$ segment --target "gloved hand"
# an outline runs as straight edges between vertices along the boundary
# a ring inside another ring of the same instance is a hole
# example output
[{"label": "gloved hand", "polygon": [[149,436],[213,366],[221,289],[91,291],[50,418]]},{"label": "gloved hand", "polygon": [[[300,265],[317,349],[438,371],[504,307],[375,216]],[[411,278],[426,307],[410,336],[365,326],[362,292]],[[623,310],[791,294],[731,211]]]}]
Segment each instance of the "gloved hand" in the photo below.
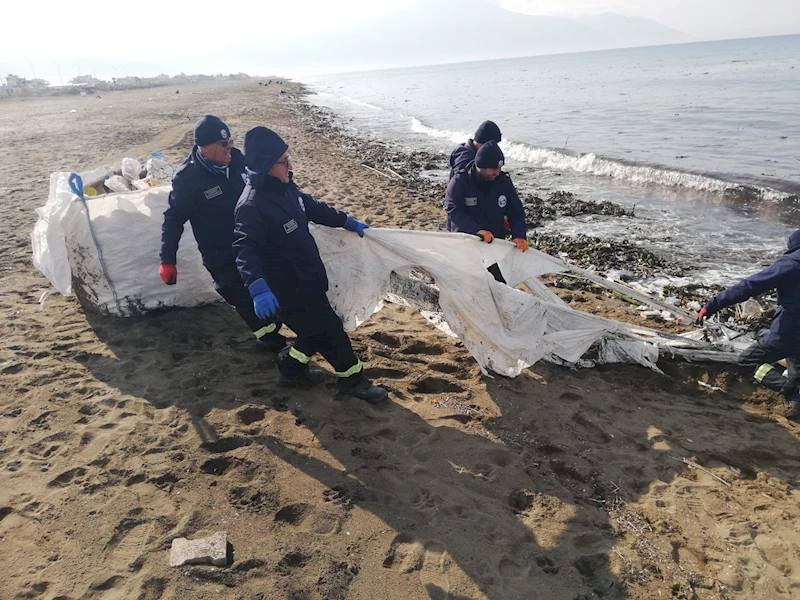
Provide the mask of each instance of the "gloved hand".
[{"label": "gloved hand", "polygon": [[279,305],[277,298],[271,291],[264,279],[258,279],[249,286],[249,293],[253,299],[254,309],[256,314],[260,319],[265,320],[277,312]]},{"label": "gloved hand", "polygon": [[702,307],[700,311],[699,311],[696,319],[695,324],[700,325],[702,325],[705,317],[706,317],[707,311],[706,307]]},{"label": "gloved hand", "polygon": [[172,264],[161,264],[159,271],[159,275],[163,282],[168,285],[175,285],[177,281],[177,270],[176,265]]},{"label": "gloved hand", "polygon": [[512,241],[516,246],[519,251],[525,252],[529,249],[529,245],[526,239],[520,238],[513,238]]},{"label": "gloved hand", "polygon": [[349,231],[357,233],[361,237],[363,238],[364,233],[363,233],[365,229],[370,228],[367,224],[359,221],[348,215],[344,228]]},{"label": "gloved hand", "polygon": [[481,237],[483,242],[487,243],[491,243],[493,241],[494,237],[494,236],[490,231],[486,230],[478,230],[477,235]]}]

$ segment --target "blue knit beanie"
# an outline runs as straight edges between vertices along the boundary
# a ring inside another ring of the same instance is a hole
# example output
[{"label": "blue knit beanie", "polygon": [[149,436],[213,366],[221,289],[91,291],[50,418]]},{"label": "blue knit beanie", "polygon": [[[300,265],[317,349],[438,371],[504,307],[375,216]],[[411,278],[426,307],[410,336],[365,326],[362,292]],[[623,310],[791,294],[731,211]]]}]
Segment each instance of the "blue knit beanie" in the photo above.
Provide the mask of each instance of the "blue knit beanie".
[{"label": "blue knit beanie", "polygon": [[194,127],[194,141],[197,146],[205,146],[221,140],[226,140],[230,138],[230,131],[223,121],[217,117],[212,115],[206,115],[198,120]]},{"label": "blue knit beanie", "polygon": [[481,146],[476,153],[475,164],[478,168],[501,168],[504,164],[504,154],[495,141],[488,141]]},{"label": "blue knit beanie", "polygon": [[501,140],[501,132],[498,126],[494,122],[487,120],[480,124],[475,133],[473,140],[479,143],[485,143],[489,141],[494,141],[499,143]]},{"label": "blue knit beanie", "polygon": [[275,132],[263,126],[259,126],[248,131],[245,135],[243,149],[247,168],[254,172],[267,172],[280,158],[288,149],[286,142]]}]

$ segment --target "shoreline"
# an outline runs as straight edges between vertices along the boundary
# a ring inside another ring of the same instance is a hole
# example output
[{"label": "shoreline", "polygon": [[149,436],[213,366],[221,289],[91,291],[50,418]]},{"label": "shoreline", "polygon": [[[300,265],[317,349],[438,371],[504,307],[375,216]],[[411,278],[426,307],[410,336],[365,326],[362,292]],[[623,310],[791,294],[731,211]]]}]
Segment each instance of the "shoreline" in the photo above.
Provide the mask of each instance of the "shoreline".
[{"label": "shoreline", "polygon": [[[147,91],[9,104],[0,117],[0,132],[8,141],[0,150],[0,315],[0,539],[6,551],[0,597],[195,599],[396,600],[425,597],[500,600],[537,596],[557,600],[603,596],[611,600],[648,600],[662,596],[790,600],[796,593],[800,426],[780,417],[781,403],[734,367],[660,361],[666,376],[626,363],[578,371],[539,362],[514,380],[483,377],[463,345],[439,332],[413,310],[390,304],[350,335],[370,377],[390,390],[390,402],[378,408],[337,396],[335,378],[307,391],[277,387],[275,359],[257,348],[242,321],[224,303],[121,320],[84,312],[74,297],[52,296],[38,304],[48,282],[30,265],[30,232],[52,171],[83,169],[119,156],[161,151],[169,161],[183,160],[191,144],[191,124],[204,113],[221,115],[238,142],[251,126],[270,125],[290,143],[301,189],[376,226],[434,229],[443,224],[442,210],[425,195],[363,167],[357,158],[316,132],[287,106],[293,85],[260,86],[250,84],[197,85],[178,95],[149,95]],[[174,537],[194,539],[225,530],[234,552],[230,566],[169,567],[169,548]],[[592,292],[572,291],[591,307],[602,304]]]},{"label": "shoreline", "polygon": [[[593,236],[559,236],[539,230],[543,223],[555,221],[560,218],[587,215],[601,215],[607,218],[635,218],[635,208],[629,211],[620,205],[610,202],[585,201],[566,191],[525,187],[518,190],[524,207],[529,241],[534,248],[626,284],[649,277],[664,276],[679,278],[691,277],[692,267],[669,260],[626,239],[618,240]],[[390,147],[385,141],[366,138],[350,131],[341,122],[342,118],[330,109],[312,104],[306,97],[315,94],[300,82],[298,91],[294,94],[292,107],[313,132],[331,141],[351,154],[366,168],[390,180],[396,180],[413,194],[426,200],[441,210],[445,194],[446,183],[425,174],[431,172],[447,173],[447,154],[421,150],[408,153]],[[656,289],[655,297],[672,302],[681,309],[697,312],[697,306],[725,288],[715,284],[705,285],[697,281],[681,285],[668,284]],[[742,318],[735,310],[727,309],[720,316],[722,322],[732,321],[750,331],[755,331],[767,324],[777,307],[775,294],[768,294],[758,299],[764,311],[757,319]],[[636,319],[625,315],[625,311],[611,311],[612,317],[636,323]],[[557,292],[564,298],[572,298],[571,287],[560,292],[558,283],[553,281]],[[443,228],[445,215],[442,211],[439,228]],[[614,297],[609,291],[601,291],[609,299]],[[584,310],[585,306],[573,304],[574,308]]]}]

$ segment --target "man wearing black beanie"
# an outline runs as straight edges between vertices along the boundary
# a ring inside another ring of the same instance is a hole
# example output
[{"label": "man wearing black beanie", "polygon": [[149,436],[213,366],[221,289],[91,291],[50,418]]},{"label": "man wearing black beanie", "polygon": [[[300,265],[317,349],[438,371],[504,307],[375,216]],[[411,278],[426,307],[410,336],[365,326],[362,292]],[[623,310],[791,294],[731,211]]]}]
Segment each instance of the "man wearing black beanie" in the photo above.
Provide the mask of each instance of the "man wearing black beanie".
[{"label": "man wearing black beanie", "polygon": [[295,343],[279,361],[279,384],[287,386],[314,385],[322,380],[322,372],[309,370],[310,358],[318,351],[336,371],[340,391],[371,403],[383,401],[389,394],[384,388],[372,385],[363,372],[363,365],[353,352],[350,340],[327,298],[328,278],[315,241],[309,230],[309,222],[332,227],[341,227],[362,237],[368,225],[301,192],[293,182],[288,146],[277,133],[265,127],[256,127],[245,134],[244,149],[250,184],[245,189],[236,207],[234,249],[239,270],[252,298],[256,314],[262,318],[273,318],[279,311],[283,320],[297,335]]},{"label": "man wearing black beanie", "polygon": [[463,169],[470,163],[474,161],[476,153],[485,142],[493,141],[499,144],[502,137],[499,127],[492,121],[487,120],[480,124],[475,133],[473,138],[460,145],[452,152],[449,160],[450,172],[450,180],[459,171]]},{"label": "man wearing black beanie", "polygon": [[[523,207],[510,177],[502,169],[504,162],[504,154],[495,141],[488,141],[479,148],[473,161],[464,169],[455,174],[447,186],[445,208],[447,213],[446,226],[448,231],[468,233],[478,235],[485,243],[491,243],[495,237],[505,238],[506,234],[505,219],[508,219],[512,240],[520,251],[525,252],[528,248],[526,224]],[[498,281],[505,283],[496,264],[488,268]]]},{"label": "man wearing black beanie", "polygon": [[213,278],[216,290],[237,312],[254,333],[257,343],[263,348],[276,352],[285,346],[286,340],[279,332],[282,323],[274,318],[261,319],[255,313],[248,293],[237,270],[232,247],[234,226],[233,216],[236,203],[245,185],[245,161],[241,152],[234,148],[229,129],[218,117],[207,115],[196,122],[194,129],[195,146],[173,179],[168,208],[165,212],[162,228],[161,263],[159,275],[166,285],[177,284],[177,249],[187,220],[191,222],[193,232],[203,259],[204,265]]}]

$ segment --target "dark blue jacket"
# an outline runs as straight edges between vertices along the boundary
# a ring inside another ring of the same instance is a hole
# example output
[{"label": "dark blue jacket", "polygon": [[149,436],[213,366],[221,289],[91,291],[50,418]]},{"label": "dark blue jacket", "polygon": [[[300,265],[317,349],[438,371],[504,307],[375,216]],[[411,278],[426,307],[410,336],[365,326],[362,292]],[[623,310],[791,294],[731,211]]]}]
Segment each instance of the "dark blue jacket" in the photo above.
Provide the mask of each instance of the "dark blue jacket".
[{"label": "dark blue jacket", "polygon": [[492,182],[479,181],[472,164],[466,169],[458,172],[450,181],[447,187],[445,202],[445,207],[447,214],[446,226],[448,231],[475,234],[480,230],[489,230],[496,237],[502,238],[506,236],[504,218],[508,217],[512,238],[528,238],[523,207],[510,177],[504,171]]},{"label": "dark blue jacket", "polygon": [[470,163],[474,161],[478,149],[473,144],[473,140],[469,139],[467,142],[460,145],[451,153],[449,160],[450,173],[449,178],[452,179],[456,173],[466,168]]},{"label": "dark blue jacket", "polygon": [[800,358],[800,247],[787,252],[774,263],[762,271],[743,280],[712,298],[706,305],[707,314],[713,314],[723,309],[773,289],[777,289],[777,301],[780,307],[773,320],[769,330],[762,339],[768,346],[785,349],[790,357]]},{"label": "dark blue jacket", "polygon": [[272,177],[265,177],[258,190],[250,186],[245,188],[235,210],[234,250],[238,268],[246,286],[261,278],[265,280],[282,306],[298,306],[307,296],[323,294],[328,291],[328,278],[315,241],[307,225],[312,222],[331,227],[343,227],[347,219],[347,215],[301,192],[294,183],[284,184]]},{"label": "dark blue jacket", "polygon": [[232,158],[226,173],[213,173],[197,161],[195,154],[198,150],[196,146],[173,179],[168,208],[165,212],[162,228],[161,264],[176,264],[176,257],[179,241],[183,233],[185,221],[189,220],[205,266],[210,267],[233,263],[234,259],[233,251],[234,209],[245,185],[244,155],[237,149],[232,149]]}]

